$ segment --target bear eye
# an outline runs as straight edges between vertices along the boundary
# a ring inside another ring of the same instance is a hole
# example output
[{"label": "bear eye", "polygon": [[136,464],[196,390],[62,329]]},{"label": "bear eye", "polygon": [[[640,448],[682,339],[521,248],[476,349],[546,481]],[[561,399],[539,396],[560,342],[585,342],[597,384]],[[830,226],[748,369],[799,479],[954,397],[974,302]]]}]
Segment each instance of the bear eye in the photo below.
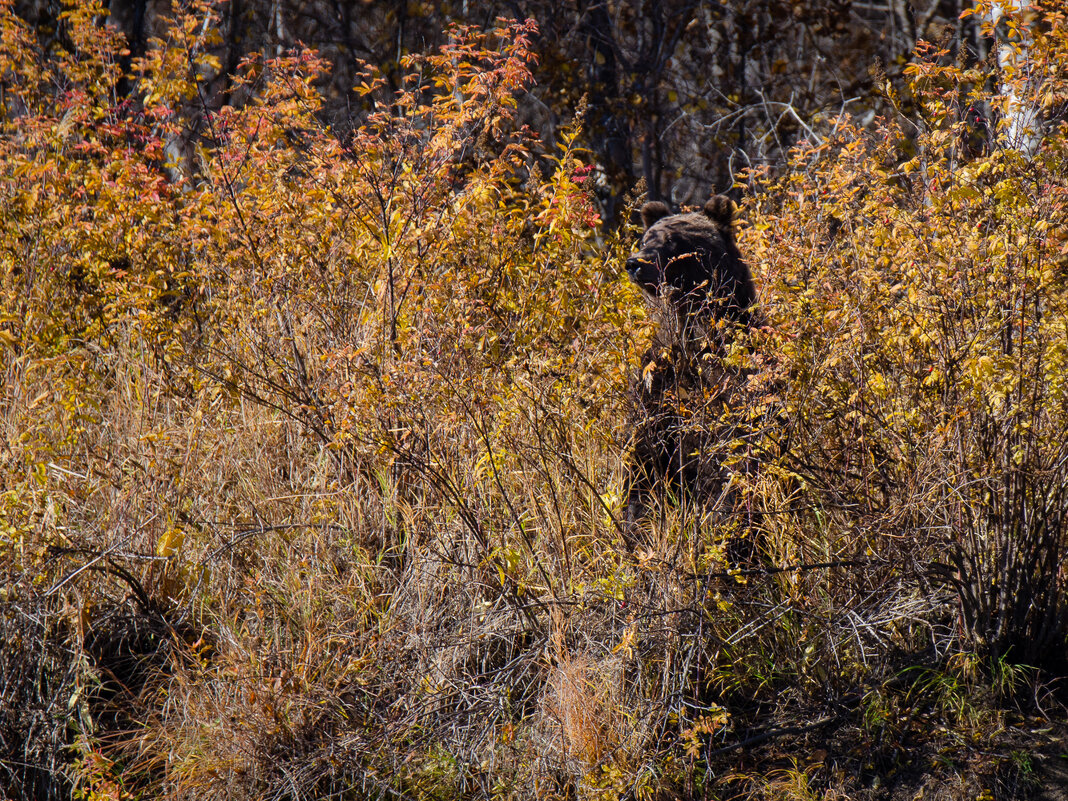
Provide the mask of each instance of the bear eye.
[{"label": "bear eye", "polygon": [[699,254],[702,249],[698,244],[690,240],[683,240],[673,243],[672,251],[674,255],[686,255]]}]

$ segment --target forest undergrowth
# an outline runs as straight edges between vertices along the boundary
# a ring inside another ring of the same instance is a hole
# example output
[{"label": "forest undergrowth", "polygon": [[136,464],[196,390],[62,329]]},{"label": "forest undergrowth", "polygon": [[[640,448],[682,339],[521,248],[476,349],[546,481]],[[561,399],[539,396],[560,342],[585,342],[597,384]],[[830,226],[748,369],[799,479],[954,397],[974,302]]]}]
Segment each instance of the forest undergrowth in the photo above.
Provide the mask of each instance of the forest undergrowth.
[{"label": "forest undergrowth", "polygon": [[[740,175],[738,244],[758,280],[764,326],[738,334],[723,362],[746,382],[732,409],[687,397],[683,418],[725,432],[734,503],[711,509],[670,493],[644,517],[633,549],[621,532],[629,384],[652,327],[623,270],[637,227],[604,230],[591,191],[599,170],[583,148],[582,108],[555,141],[539,141],[517,121],[517,100],[529,86],[533,21],[457,30],[443,50],[406,57],[404,85],[392,86],[367,68],[350,134],[336,135],[320,118],[323,62],[309,50],[247,59],[230,75],[226,98],[205,94],[220,73],[212,2],[181,3],[166,36],[132,61],[97,0],[68,2],[60,44],[47,46],[0,0],[0,793],[9,798],[506,799],[957,799],[1064,798],[1068,503],[1068,20],[1057,5],[999,22],[1019,58],[959,64],[942,44],[923,45],[902,86],[880,85],[894,114],[865,123],[840,114],[810,121],[815,139],[795,148],[785,169]],[[1042,133],[1033,149],[1010,139],[1021,117]],[[185,126],[195,114],[205,132],[190,146]]]}]

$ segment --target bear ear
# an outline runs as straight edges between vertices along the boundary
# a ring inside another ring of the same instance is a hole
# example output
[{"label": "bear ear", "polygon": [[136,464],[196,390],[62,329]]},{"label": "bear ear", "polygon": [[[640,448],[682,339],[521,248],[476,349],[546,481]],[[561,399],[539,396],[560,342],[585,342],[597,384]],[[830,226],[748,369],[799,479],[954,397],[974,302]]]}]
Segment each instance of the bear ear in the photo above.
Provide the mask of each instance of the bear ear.
[{"label": "bear ear", "polygon": [[647,229],[664,217],[671,214],[669,207],[664,203],[660,201],[651,201],[644,204],[641,208],[640,212],[643,225]]},{"label": "bear ear", "polygon": [[706,203],[703,209],[706,216],[722,228],[728,228],[732,222],[734,211],[734,204],[728,197],[721,195],[713,195]]}]

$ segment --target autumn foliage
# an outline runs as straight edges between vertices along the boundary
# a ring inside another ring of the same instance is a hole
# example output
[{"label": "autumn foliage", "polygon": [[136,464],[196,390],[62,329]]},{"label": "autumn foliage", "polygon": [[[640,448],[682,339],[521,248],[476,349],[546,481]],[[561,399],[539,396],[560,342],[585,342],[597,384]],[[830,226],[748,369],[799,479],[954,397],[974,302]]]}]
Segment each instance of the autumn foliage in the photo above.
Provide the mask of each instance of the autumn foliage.
[{"label": "autumn foliage", "polygon": [[[1058,122],[1034,159],[1003,144],[1014,113],[1012,96],[990,97],[986,73],[949,63],[947,50],[929,46],[923,60],[908,68],[910,99],[917,112],[884,121],[872,135],[842,120],[824,144],[797,154],[804,164],[758,199],[758,220],[750,246],[764,262],[784,266],[765,275],[768,312],[776,317],[771,350],[781,362],[769,374],[786,427],[774,435],[782,465],[795,473],[797,498],[820,498],[801,507],[823,509],[825,537],[847,541],[865,555],[896,553],[931,562],[935,573],[957,592],[963,632],[974,646],[994,659],[1009,656],[1029,664],[1063,660],[1068,621],[1063,605],[1068,409],[1064,377],[1068,350],[1066,304],[1065,145]],[[1004,77],[1045,116],[1062,114],[1068,95],[1061,68],[1068,53],[1062,36],[1039,34],[1028,51],[1029,71]],[[994,105],[990,131],[976,132],[977,108]],[[1043,25],[1063,26],[1061,13],[1046,13]],[[790,224],[800,217],[807,221],[803,230]]]},{"label": "autumn foliage", "polygon": [[[400,86],[365,65],[349,131],[323,123],[324,62],[308,50],[248,58],[224,76],[211,2],[180,3],[166,35],[133,60],[96,1],[66,3],[58,43],[48,46],[0,0],[0,750],[0,790],[15,798],[533,798],[812,797],[864,787],[908,748],[943,748],[917,716],[933,709],[976,742],[1008,735],[979,722],[1064,669],[1068,369],[1068,135],[1068,40],[1063,13],[1036,9],[1022,67],[959,63],[928,45],[902,85],[883,87],[896,114],[865,126],[845,115],[816,121],[820,143],[797,149],[785,174],[750,174],[737,243],[759,284],[762,322],[720,356],[747,381],[742,402],[715,406],[715,426],[754,468],[734,472],[730,514],[669,492],[643,519],[635,548],[621,537],[628,386],[652,328],[622,269],[636,230],[604,231],[588,187],[598,173],[583,147],[582,109],[550,142],[520,125],[517,106],[531,80],[533,22],[499,21],[492,30],[454,29],[441,51],[405,57]],[[1024,103],[1044,122],[1036,153],[1009,146],[1002,135]],[[798,762],[777,744],[822,733],[839,732],[825,761]],[[968,762],[981,787],[1024,788],[1014,762]],[[758,743],[770,768],[731,760]]]}]

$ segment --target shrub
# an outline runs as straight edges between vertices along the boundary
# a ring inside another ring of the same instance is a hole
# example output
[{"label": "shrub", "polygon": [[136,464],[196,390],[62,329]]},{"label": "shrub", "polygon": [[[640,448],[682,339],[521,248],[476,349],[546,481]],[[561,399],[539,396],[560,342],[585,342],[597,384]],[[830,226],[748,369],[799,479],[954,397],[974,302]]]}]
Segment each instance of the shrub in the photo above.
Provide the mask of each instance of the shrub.
[{"label": "shrub", "polygon": [[[651,336],[636,291],[622,276],[627,245],[597,227],[579,121],[540,144],[516,123],[516,107],[530,76],[532,24],[501,22],[494,31],[455,30],[446,49],[404,61],[405,82],[391,88],[367,70],[350,135],[321,122],[321,60],[306,50],[247,61],[226,77],[214,55],[214,4],[191,2],[123,75],[123,43],[92,0],[72,0],[48,43],[0,1],[0,568],[3,578],[0,732],[6,790],[55,797],[529,797],[627,797],[729,791],[815,793],[835,781],[852,790],[864,771],[822,775],[802,764],[749,778],[731,767],[736,754],[840,726],[864,754],[897,709],[940,696],[946,652],[980,651],[1003,674],[1063,647],[1065,260],[1064,24],[1048,10],[1027,48],[1031,77],[954,64],[937,48],[912,70],[900,117],[865,128],[848,118],[823,121],[824,144],[797,152],[790,175],[754,180],[739,247],[754,268],[768,325],[723,358],[750,376],[744,403],[716,410],[707,430],[733,432],[717,452],[761,464],[738,474],[732,518],[670,501],[634,554],[622,548],[618,522],[626,374]],[[1023,102],[1040,109],[1049,126],[1034,156],[1001,146],[999,128]],[[755,557],[740,570],[725,546],[740,529],[751,533]],[[938,704],[962,710],[980,682],[969,673]],[[913,694],[894,694],[900,660],[924,666]],[[989,135],[971,111],[989,109]]]},{"label": "shrub", "polygon": [[[569,604],[618,534],[607,498],[617,477],[616,444],[630,343],[618,335],[638,313],[587,194],[577,120],[556,143],[539,144],[515,122],[516,97],[530,81],[532,23],[505,23],[487,33],[458,28],[442,52],[405,59],[405,85],[392,90],[369,70],[360,90],[364,111],[348,136],[338,138],[319,121],[321,61],[309,51],[248,60],[229,79],[231,106],[210,95],[218,75],[211,3],[182,5],[167,33],[122,75],[122,37],[98,23],[103,8],[89,0],[69,5],[50,58],[7,4],[0,5],[4,125],[0,145],[3,419],[11,447],[3,455],[3,571],[20,588],[19,609],[48,609],[39,632],[62,653],[39,666],[81,712],[69,728],[50,728],[33,747],[82,793],[279,794],[294,780],[325,795],[382,785],[432,797],[440,784],[473,782],[486,761],[517,759],[521,777],[534,770],[529,756],[510,757],[518,723],[526,740],[543,740],[555,691],[543,672],[550,630],[569,631]],[[134,662],[151,674],[126,683],[111,668]],[[20,729],[16,711],[4,707],[3,731]],[[21,636],[14,622],[2,628],[12,647]]]},{"label": "shrub", "polygon": [[[744,239],[754,262],[766,265],[764,296],[773,323],[769,348],[778,358],[765,374],[783,429],[768,435],[777,468],[793,477],[794,499],[824,526],[819,545],[858,558],[892,561],[906,572],[947,582],[956,591],[962,635],[996,660],[1005,655],[1029,665],[1063,658],[1068,621],[1064,600],[1066,426],[1066,384],[1065,202],[1064,69],[1068,55],[1060,11],[1046,10],[1028,52],[1029,72],[1000,72],[984,64],[964,69],[936,46],[908,69],[907,99],[889,95],[901,113],[866,130],[840,119],[821,145],[796,152],[794,172],[768,185],[755,201],[757,224]],[[1004,134],[1022,97],[1049,118],[1049,130],[1034,157],[1006,145]],[[976,128],[983,109],[989,109],[988,129]]]}]

